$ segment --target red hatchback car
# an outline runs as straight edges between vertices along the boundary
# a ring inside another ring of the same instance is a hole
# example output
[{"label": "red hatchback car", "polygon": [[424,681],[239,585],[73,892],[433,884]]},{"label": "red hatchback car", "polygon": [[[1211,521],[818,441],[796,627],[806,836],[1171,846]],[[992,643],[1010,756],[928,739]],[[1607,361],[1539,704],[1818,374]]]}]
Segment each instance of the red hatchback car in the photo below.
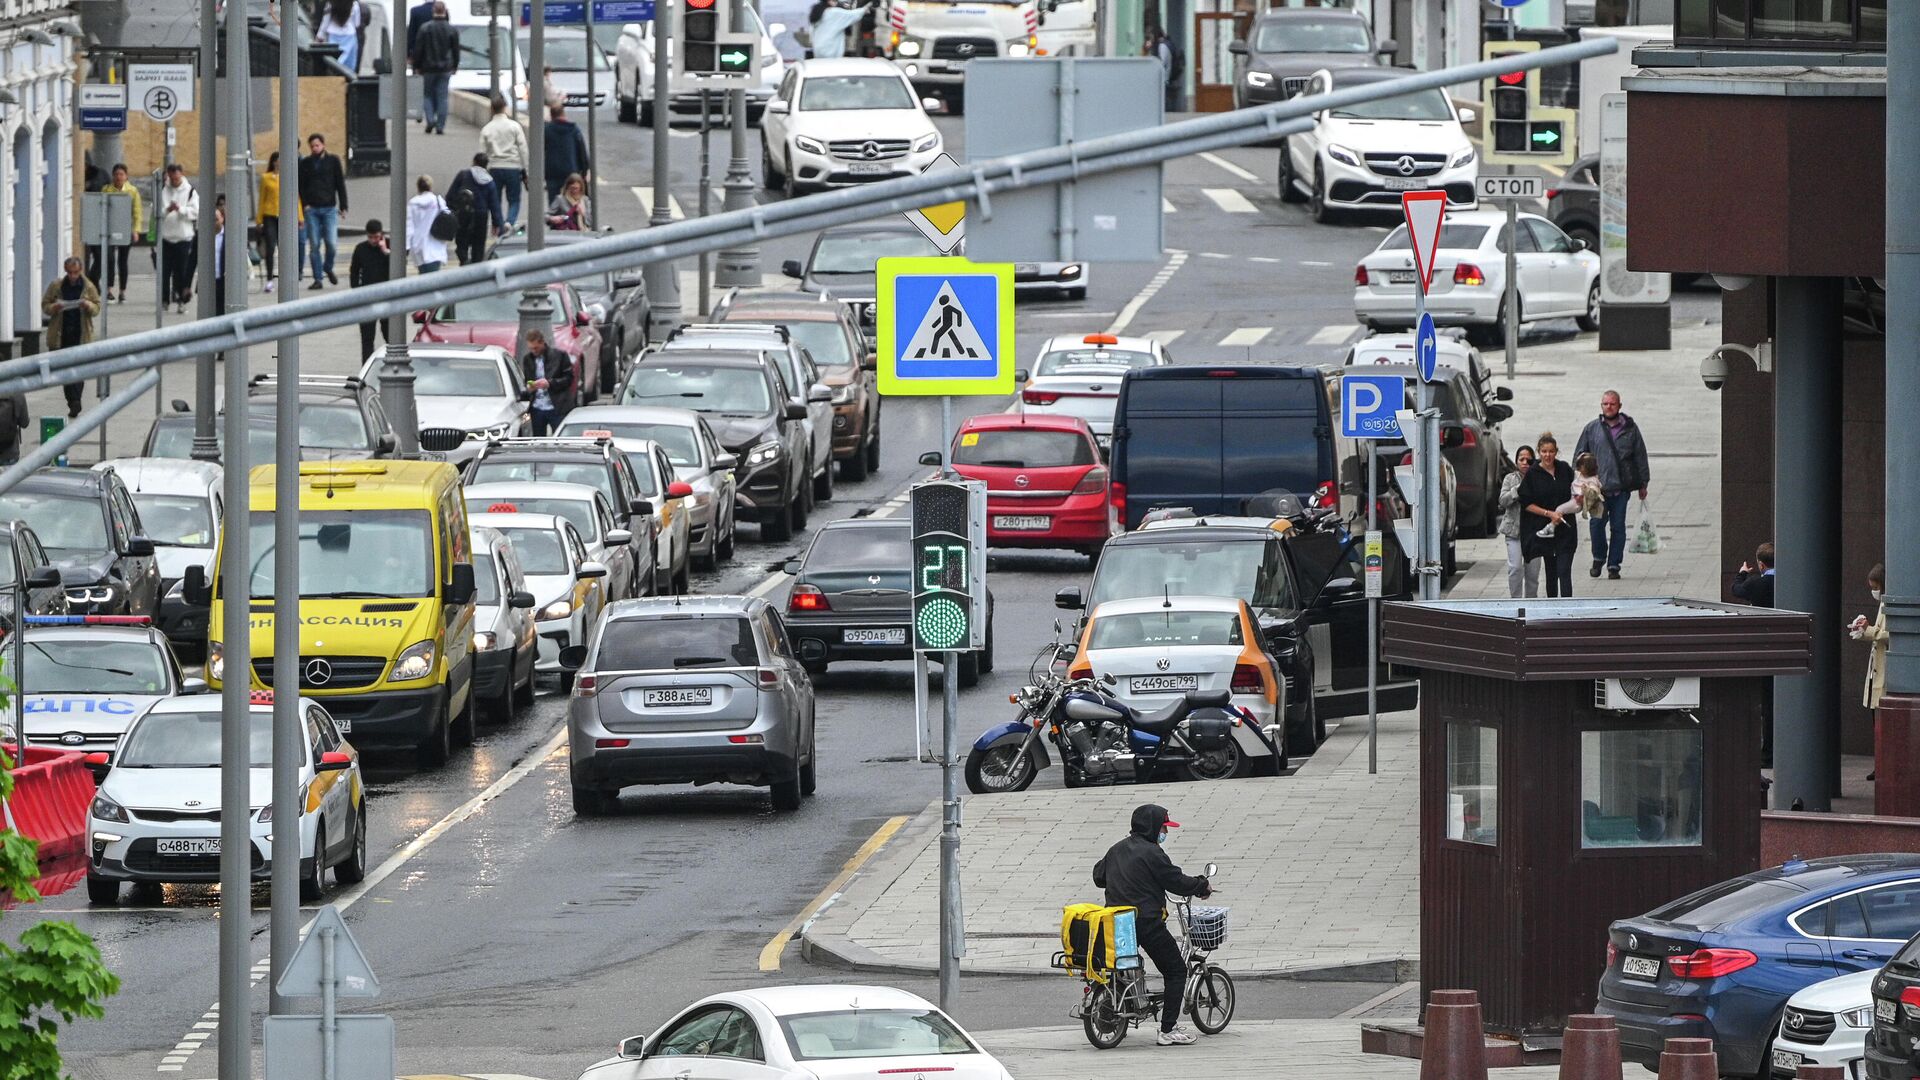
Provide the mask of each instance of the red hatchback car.
[{"label": "red hatchback car", "polygon": [[[469,299],[414,313],[414,321],[420,325],[414,340],[424,342],[447,342],[484,344],[502,346],[516,362],[525,349],[518,339],[520,292],[507,294]],[[576,386],[585,391],[579,402],[593,401],[598,395],[602,340],[572,287],[564,283],[549,284],[553,323],[547,334],[549,344],[573,356],[576,367]]]},{"label": "red hatchback car", "polygon": [[1089,425],[1078,416],[998,413],[972,417],[961,424],[951,451],[954,469],[963,477],[985,481],[988,494],[988,545],[1002,547],[1074,549],[1095,558],[1112,531],[1107,495],[1108,475]]}]

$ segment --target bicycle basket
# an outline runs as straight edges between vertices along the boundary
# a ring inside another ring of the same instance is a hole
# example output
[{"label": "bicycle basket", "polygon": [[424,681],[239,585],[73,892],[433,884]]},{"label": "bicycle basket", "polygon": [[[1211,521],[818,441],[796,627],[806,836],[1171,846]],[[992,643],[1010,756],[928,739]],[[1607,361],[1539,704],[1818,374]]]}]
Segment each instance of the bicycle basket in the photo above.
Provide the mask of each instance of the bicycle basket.
[{"label": "bicycle basket", "polygon": [[1217,949],[1223,944],[1226,936],[1229,908],[1222,906],[1204,906],[1192,908],[1187,927],[1188,942],[1192,948],[1207,951]]}]

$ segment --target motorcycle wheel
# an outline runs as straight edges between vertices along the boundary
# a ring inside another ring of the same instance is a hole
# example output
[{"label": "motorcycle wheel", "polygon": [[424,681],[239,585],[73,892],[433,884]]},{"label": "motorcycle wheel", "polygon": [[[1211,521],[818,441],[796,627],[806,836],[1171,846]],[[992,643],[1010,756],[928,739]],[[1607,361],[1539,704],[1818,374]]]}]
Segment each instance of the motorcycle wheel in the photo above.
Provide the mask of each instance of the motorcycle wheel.
[{"label": "motorcycle wheel", "polygon": [[1234,1013],[1235,991],[1233,980],[1223,968],[1208,964],[1197,981],[1188,1006],[1189,1013],[1196,1027],[1205,1034],[1212,1035],[1220,1033],[1227,1027]]},{"label": "motorcycle wheel", "polygon": [[1248,760],[1238,744],[1230,739],[1222,748],[1203,752],[1196,752],[1193,759],[1183,767],[1188,779],[1196,781],[1211,781],[1229,779],[1244,775],[1248,768]]},{"label": "motorcycle wheel", "polygon": [[1084,1032],[1091,1045],[1098,1049],[1110,1049],[1118,1046],[1126,1036],[1130,1025],[1115,1006],[1114,993],[1112,985],[1100,985],[1092,988],[1084,1003],[1082,1014]]},{"label": "motorcycle wheel", "polygon": [[975,794],[984,794],[1022,791],[1031,785],[1037,773],[1034,760],[1022,744],[1002,744],[983,750],[976,748],[969,753],[965,769],[966,782],[969,790]]}]

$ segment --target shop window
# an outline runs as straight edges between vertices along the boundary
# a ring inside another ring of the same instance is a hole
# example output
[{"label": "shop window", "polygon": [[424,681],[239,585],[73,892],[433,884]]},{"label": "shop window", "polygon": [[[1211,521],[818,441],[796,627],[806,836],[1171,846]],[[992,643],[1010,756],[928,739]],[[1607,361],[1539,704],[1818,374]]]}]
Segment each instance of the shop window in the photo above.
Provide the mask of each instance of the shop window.
[{"label": "shop window", "polygon": [[1497,844],[1498,818],[1498,729],[1484,724],[1456,722],[1447,727],[1447,839],[1490,846]]},{"label": "shop window", "polygon": [[1756,48],[1846,46],[1858,44],[1881,48],[1885,41],[1887,0],[1678,0],[1675,11],[1675,38],[1678,43],[1722,45],[1744,42]]},{"label": "shop window", "polygon": [[1696,728],[1588,730],[1581,733],[1581,846],[1586,849],[1692,846],[1700,844],[1704,798],[1702,764],[1703,738]]}]

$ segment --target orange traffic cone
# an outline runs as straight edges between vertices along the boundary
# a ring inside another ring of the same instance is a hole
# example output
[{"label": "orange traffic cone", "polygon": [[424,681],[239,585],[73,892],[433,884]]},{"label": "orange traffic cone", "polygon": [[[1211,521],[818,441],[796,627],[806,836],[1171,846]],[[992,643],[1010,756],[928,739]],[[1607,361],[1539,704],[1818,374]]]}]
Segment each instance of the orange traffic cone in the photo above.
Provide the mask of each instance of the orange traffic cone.
[{"label": "orange traffic cone", "polygon": [[1424,1027],[1420,1080],[1487,1080],[1487,1068],[1481,1009],[1476,990],[1436,990],[1431,992]]},{"label": "orange traffic cone", "polygon": [[1718,1080],[1717,1054],[1713,1050],[1712,1040],[1699,1038],[1668,1038],[1662,1053],[1658,1071],[1658,1080]]},{"label": "orange traffic cone", "polygon": [[1577,1014],[1568,1016],[1562,1048],[1560,1080],[1622,1080],[1622,1065],[1618,1030],[1613,1017],[1594,1014]]}]

